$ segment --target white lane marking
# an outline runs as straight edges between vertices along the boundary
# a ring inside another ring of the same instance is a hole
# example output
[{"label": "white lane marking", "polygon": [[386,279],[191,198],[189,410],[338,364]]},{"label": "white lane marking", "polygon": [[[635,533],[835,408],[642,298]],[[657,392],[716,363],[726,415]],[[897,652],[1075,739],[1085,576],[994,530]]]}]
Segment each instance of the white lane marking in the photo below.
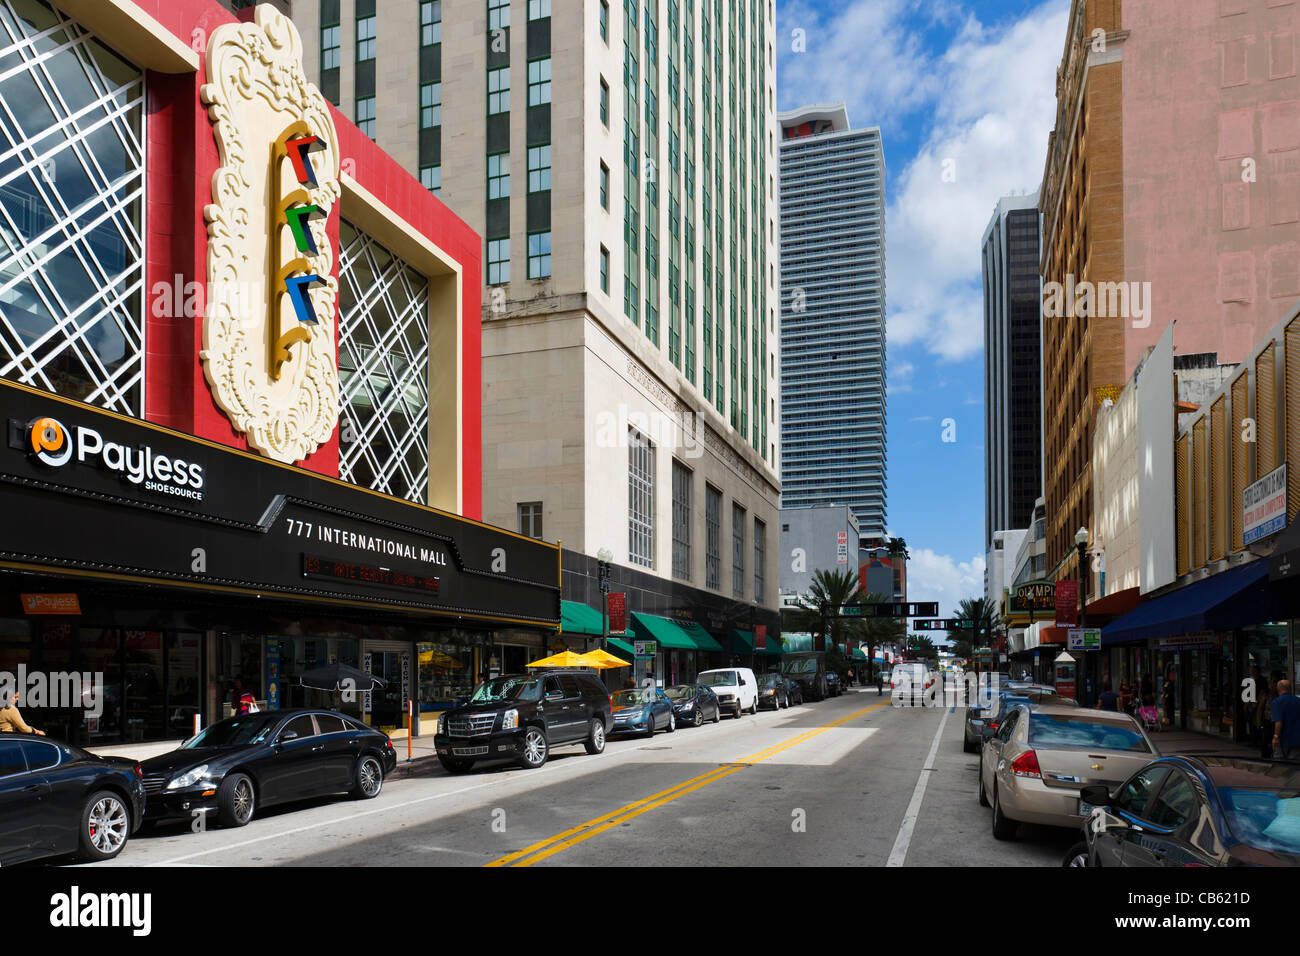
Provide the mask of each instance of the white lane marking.
[{"label": "white lane marking", "polygon": [[949,713],[944,712],[910,802],[905,813],[896,841],[886,864],[889,867],[901,867],[904,863],[910,843],[923,801],[925,791],[933,769],[942,735]]}]

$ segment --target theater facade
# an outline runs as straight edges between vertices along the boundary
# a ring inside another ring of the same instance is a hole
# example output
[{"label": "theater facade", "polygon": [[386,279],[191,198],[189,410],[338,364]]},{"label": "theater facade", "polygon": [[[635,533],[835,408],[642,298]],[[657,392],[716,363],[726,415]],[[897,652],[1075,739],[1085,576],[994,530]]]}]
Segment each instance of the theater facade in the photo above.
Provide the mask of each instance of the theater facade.
[{"label": "theater facade", "polygon": [[[209,0],[0,0],[0,98],[7,108],[0,145],[0,425],[0,678],[29,680],[23,714],[46,732],[83,745],[178,738],[229,713],[232,692],[250,691],[263,708],[333,705],[387,729],[405,726],[408,700],[419,721],[466,694],[483,674],[516,668],[553,644],[560,621],[560,548],[481,523],[480,238],[325,100],[302,71],[302,41],[292,23],[268,4],[233,14]],[[382,677],[384,688],[344,695],[303,687],[302,673],[342,663]],[[73,673],[86,679],[82,700],[62,699],[49,688]]]}]

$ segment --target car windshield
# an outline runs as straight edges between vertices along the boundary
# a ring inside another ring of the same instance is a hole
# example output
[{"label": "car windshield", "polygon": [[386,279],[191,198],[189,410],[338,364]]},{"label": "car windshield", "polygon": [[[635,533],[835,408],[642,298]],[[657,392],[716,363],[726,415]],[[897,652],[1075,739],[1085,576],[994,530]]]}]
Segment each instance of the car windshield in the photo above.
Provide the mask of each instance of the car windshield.
[{"label": "car windshield", "polygon": [[1250,846],[1277,852],[1300,853],[1300,792],[1293,790],[1280,791],[1237,788],[1221,788],[1218,792],[1233,834]]},{"label": "car windshield", "polygon": [[470,704],[491,704],[500,702],[523,701],[535,701],[540,699],[541,679],[535,677],[516,676],[496,678],[482,683],[475,690],[470,700]]},{"label": "car windshield", "polygon": [[1089,719],[1083,716],[1066,716],[1031,713],[1028,742],[1037,747],[1048,748],[1064,747],[1081,748],[1096,748],[1118,751],[1147,753],[1151,750],[1135,722],[1128,724]]},{"label": "car windshield", "polygon": [[766,688],[772,688],[781,686],[782,679],[778,674],[768,674],[761,677],[760,685]]},{"label": "car windshield", "polygon": [[612,703],[614,707],[629,707],[642,706],[651,702],[653,695],[649,690],[620,690],[613,696]]},{"label": "car windshield", "polygon": [[194,749],[210,747],[242,746],[262,742],[282,715],[275,713],[260,713],[229,718],[210,726],[183,744],[182,749]]},{"label": "car windshield", "polygon": [[733,686],[737,683],[736,678],[736,672],[730,671],[717,671],[698,675],[698,682],[703,685],[708,686]]},{"label": "car windshield", "polygon": [[677,700],[689,698],[693,696],[693,688],[688,685],[674,685],[665,689],[664,694],[671,699]]}]

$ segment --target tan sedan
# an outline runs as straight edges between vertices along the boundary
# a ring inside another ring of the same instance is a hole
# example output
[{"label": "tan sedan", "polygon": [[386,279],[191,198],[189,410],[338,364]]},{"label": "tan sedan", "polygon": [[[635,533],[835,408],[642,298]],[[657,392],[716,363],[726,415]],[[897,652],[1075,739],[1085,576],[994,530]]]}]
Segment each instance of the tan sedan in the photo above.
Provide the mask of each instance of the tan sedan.
[{"label": "tan sedan", "polygon": [[1012,839],[1020,822],[1078,829],[1084,819],[1079,813],[1080,788],[1099,783],[1112,790],[1152,760],[1157,751],[1138,722],[1126,714],[1072,707],[1020,705],[1005,718],[997,733],[984,741],[980,766],[980,804],[993,807],[993,836],[1001,840]]}]

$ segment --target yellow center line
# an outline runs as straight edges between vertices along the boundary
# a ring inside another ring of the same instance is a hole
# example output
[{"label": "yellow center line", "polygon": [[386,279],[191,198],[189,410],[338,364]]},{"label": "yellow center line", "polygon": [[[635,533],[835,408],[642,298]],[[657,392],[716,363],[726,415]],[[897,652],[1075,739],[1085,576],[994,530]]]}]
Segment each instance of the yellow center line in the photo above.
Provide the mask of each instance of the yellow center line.
[{"label": "yellow center line", "polygon": [[725,764],[673,787],[629,804],[489,863],[487,867],[510,866],[529,866],[620,824],[734,773],[743,766],[760,762],[798,745],[827,730],[837,727],[864,715],[889,702],[883,701],[758,752],[733,763]]}]

